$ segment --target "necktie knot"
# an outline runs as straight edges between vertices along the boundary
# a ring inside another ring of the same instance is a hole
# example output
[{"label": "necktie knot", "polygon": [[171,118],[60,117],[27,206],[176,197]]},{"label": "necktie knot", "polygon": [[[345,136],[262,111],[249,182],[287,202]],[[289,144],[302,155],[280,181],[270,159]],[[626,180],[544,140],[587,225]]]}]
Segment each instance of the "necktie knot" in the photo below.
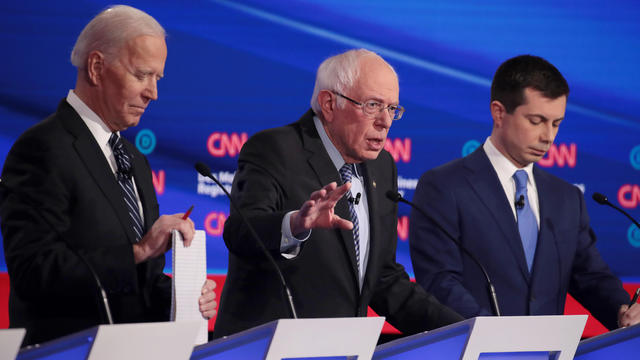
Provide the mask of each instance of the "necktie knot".
[{"label": "necktie knot", "polygon": [[516,192],[518,193],[522,193],[526,192],[527,183],[528,179],[528,175],[526,171],[524,170],[518,170],[514,173],[513,177],[515,181],[516,185]]},{"label": "necktie knot", "polygon": [[116,161],[117,167],[117,174],[118,178],[123,177],[130,179],[131,177],[131,168],[130,157],[124,146],[124,145],[121,139],[116,133],[112,133],[110,137],[108,142],[113,152]]},{"label": "necktie knot", "polygon": [[343,183],[350,182],[353,175],[353,164],[346,163],[340,168],[339,172],[340,172]]}]

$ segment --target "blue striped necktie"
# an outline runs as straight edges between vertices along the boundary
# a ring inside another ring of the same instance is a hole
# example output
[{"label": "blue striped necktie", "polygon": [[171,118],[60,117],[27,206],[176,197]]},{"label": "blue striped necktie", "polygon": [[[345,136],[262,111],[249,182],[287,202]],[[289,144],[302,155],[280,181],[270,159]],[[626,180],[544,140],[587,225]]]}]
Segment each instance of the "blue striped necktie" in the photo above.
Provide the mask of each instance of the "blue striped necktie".
[{"label": "blue striped necktie", "polygon": [[[524,170],[517,170],[513,176],[516,184],[516,208],[518,228],[524,250],[528,268],[531,271],[537,245],[538,229],[536,218],[530,206],[527,191],[528,173]],[[522,197],[523,201],[519,201]]]},{"label": "blue striped necktie", "polygon": [[116,133],[112,133],[108,143],[113,151],[117,166],[116,177],[122,191],[124,201],[131,219],[131,224],[136,236],[136,243],[142,238],[144,228],[139,209],[138,202],[131,178],[132,176],[131,158],[124,145],[121,139]]},{"label": "blue striped necktie", "polygon": [[[355,248],[356,262],[357,268],[359,273],[360,265],[360,256],[359,233],[359,224],[357,215],[353,201],[349,201],[349,208],[351,219],[352,224],[353,222],[353,236]],[[353,175],[353,164],[346,163],[340,168],[340,172],[343,183],[350,182]],[[348,199],[353,199],[352,194],[350,190],[346,194]]]}]

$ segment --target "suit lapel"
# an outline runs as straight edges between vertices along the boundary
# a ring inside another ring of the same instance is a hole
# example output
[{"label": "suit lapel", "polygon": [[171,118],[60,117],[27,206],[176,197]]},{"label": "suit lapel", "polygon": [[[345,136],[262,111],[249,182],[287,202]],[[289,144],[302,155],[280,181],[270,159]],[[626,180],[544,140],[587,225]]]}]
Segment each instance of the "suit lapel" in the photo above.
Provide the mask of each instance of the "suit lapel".
[{"label": "suit lapel", "polygon": [[470,186],[472,187],[475,193],[485,206],[487,212],[500,229],[505,240],[522,274],[527,281],[529,280],[529,271],[526,262],[524,251],[515,219],[508,200],[506,196],[495,171],[482,147],[481,147],[464,159],[466,168],[470,171],[466,175]]},{"label": "suit lapel", "polygon": [[369,247],[368,262],[365,271],[365,276],[363,281],[362,294],[368,293],[369,288],[375,285],[378,274],[373,271],[379,268],[378,262],[379,258],[380,239],[377,237],[380,233],[378,221],[376,221],[375,216],[377,214],[376,209],[378,209],[378,191],[374,175],[375,171],[371,167],[375,166],[372,161],[366,161],[360,168],[364,178],[365,190],[367,197],[369,220]]},{"label": "suit lapel", "polygon": [[[330,158],[317,132],[313,119],[314,113],[310,109],[299,121],[301,127],[302,133],[303,146],[308,155],[308,163],[315,173],[322,187],[332,182],[342,184],[342,180],[338,172]],[[334,230],[339,233],[351,264],[352,276],[357,288],[359,288],[359,280],[357,276],[358,272],[355,254],[355,247],[352,230]],[[350,214],[346,198],[342,198],[336,205],[334,209],[335,214],[344,219],[350,220]]]},{"label": "suit lapel", "polygon": [[63,100],[58,109],[63,123],[65,127],[75,138],[74,147],[78,155],[85,165],[89,174],[94,180],[97,186],[107,199],[111,205],[121,224],[123,229],[132,244],[135,240],[135,236],[123,198],[120,187],[102,151],[91,133],[82,120],[69,104]]},{"label": "suit lapel", "polygon": [[[558,266],[561,267],[562,258],[558,252],[557,240],[551,222],[553,212],[555,207],[553,203],[554,195],[549,187],[548,176],[534,165],[533,171],[533,175],[535,179],[538,196],[540,223],[540,228],[532,272],[534,275],[542,270],[536,271],[536,258],[549,259],[553,258],[550,254],[555,253],[558,260]],[[549,272],[552,267],[548,261],[541,265],[546,266],[545,272]],[[548,279],[540,279],[544,281],[548,281]]]}]

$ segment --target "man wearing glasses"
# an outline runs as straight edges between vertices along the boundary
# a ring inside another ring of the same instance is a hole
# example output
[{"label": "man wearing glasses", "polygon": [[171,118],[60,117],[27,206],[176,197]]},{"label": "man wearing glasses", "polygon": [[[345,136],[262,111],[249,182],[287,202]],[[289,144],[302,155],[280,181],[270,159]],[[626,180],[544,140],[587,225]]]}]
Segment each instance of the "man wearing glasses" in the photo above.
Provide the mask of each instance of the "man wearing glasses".
[{"label": "man wearing glasses", "polygon": [[[463,320],[459,315],[443,305],[410,281],[403,267],[395,262],[396,246],[397,205],[384,197],[388,190],[397,191],[396,169],[393,159],[383,148],[391,123],[401,118],[404,110],[398,103],[399,89],[397,77],[393,68],[375,53],[362,49],[348,51],[325,60],[318,69],[310,110],[298,121],[287,126],[260,132],[246,142],[240,154],[232,191],[233,200],[244,212],[277,262],[290,286],[298,316],[308,318],[366,316],[368,305],[407,335]],[[237,213],[232,209],[224,229],[224,240],[230,252],[228,276],[223,290],[214,336],[225,336],[275,319],[291,317],[278,277]]]}]

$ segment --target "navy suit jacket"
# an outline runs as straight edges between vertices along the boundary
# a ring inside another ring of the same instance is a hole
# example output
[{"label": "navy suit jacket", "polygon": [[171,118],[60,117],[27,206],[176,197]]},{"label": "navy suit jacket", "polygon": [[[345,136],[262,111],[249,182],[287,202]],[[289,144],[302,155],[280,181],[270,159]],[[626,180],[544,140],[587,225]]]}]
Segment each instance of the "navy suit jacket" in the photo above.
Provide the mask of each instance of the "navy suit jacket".
[{"label": "navy suit jacket", "polygon": [[[395,165],[389,153],[383,150],[378,158],[362,163],[370,220],[370,248],[362,292],[359,288],[352,230],[328,229],[314,229],[309,239],[304,242],[297,257],[288,260],[280,255],[281,227],[283,216],[289,211],[298,209],[309,198],[310,194],[331,182],[341,183],[340,175],[331,160],[314,125],[311,109],[297,122],[290,125],[261,132],[251,137],[244,145],[238,159],[238,168],[231,193],[236,204],[243,210],[280,267],[293,295],[299,318],[344,317],[366,316],[369,305],[392,324],[407,334],[435,328],[462,320],[460,316],[441,304],[410,280],[403,267],[395,261],[397,238],[397,206],[383,195],[389,190],[397,190]],[[227,335],[277,319],[290,317],[280,282],[272,266],[259,249],[237,212],[232,209],[224,227],[224,239],[229,251],[229,270],[224,286],[215,327],[214,338]],[[349,220],[348,202],[344,197],[335,205],[335,214]]]},{"label": "navy suit jacket", "polygon": [[[487,270],[495,286],[502,315],[544,315],[563,314],[567,291],[573,296],[609,329],[617,328],[617,312],[620,306],[630,300],[618,279],[614,277],[594,246],[596,239],[590,225],[583,195],[578,188],[534,166],[533,171],[538,193],[540,209],[540,230],[532,271],[528,271],[516,221],[506,195],[484,150],[480,148],[468,156],[451,162],[426,172],[418,183],[413,200],[444,227],[471,252],[476,255]],[[479,267],[436,227],[434,223],[414,210],[411,214],[410,229],[410,242],[411,256],[417,282],[441,301],[466,317],[492,314],[486,282]]]},{"label": "navy suit jacket", "polygon": [[[132,246],[135,236],[120,187],[103,153],[84,122],[64,99],[54,114],[27,130],[15,143],[7,156],[2,173],[4,187],[0,201],[0,218],[5,256],[10,280],[9,314],[11,327],[26,327],[25,345],[49,340],[105,322],[104,311],[96,284],[86,265],[75,253],[80,253],[91,263],[108,295],[115,323],[169,320],[171,281],[163,272],[164,255],[137,265],[134,262]],[[132,157],[133,173],[143,208],[145,223],[148,229],[158,217],[158,206],[147,159],[126,139],[124,143]]]}]

